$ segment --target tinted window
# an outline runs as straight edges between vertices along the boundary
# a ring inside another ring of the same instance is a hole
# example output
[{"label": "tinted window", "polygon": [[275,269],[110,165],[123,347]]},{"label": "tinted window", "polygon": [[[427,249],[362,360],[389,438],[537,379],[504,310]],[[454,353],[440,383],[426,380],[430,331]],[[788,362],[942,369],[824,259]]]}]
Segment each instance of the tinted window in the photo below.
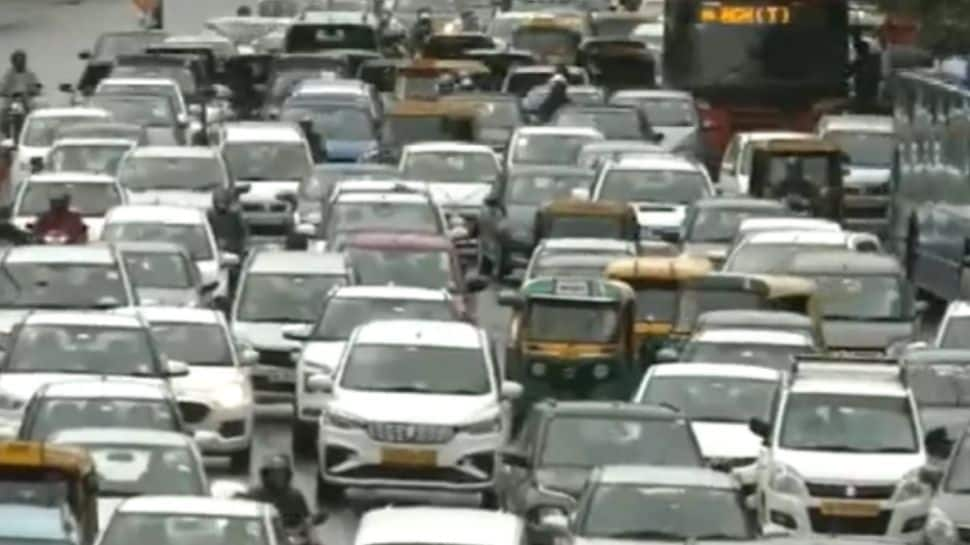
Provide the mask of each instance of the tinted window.
[{"label": "tinted window", "polygon": [[317,319],[320,308],[320,303],[332,288],[347,284],[346,276],[316,275],[258,274],[246,274],[239,299],[236,320],[250,322],[313,322]]},{"label": "tinted window", "polygon": [[634,464],[668,466],[701,466],[703,462],[693,438],[689,423],[683,419],[633,419],[562,416],[554,418],[548,425],[540,457],[542,466],[593,467],[603,465]]},{"label": "tinted window", "polygon": [[371,391],[409,392],[435,394],[462,395],[485,395],[491,390],[488,368],[484,355],[480,348],[460,348],[429,346],[375,345],[355,345],[343,366],[341,386],[348,389]]},{"label": "tinted window", "polygon": [[161,350],[171,358],[187,363],[193,366],[232,366],[233,362],[229,340],[221,326],[214,324],[192,323],[165,323],[157,322],[151,324],[151,331]]},{"label": "tinted window", "polygon": [[86,373],[114,375],[151,375],[159,372],[156,355],[147,331],[136,328],[121,328],[51,325],[37,325],[22,326],[4,364],[4,372]]},{"label": "tinted window", "polygon": [[883,397],[800,393],[789,395],[785,408],[779,441],[783,448],[826,451],[831,450],[854,452],[914,453],[919,450],[910,405],[906,397]]},{"label": "tinted window", "polygon": [[133,156],[121,163],[118,175],[119,181],[126,189],[137,192],[152,190],[180,190],[206,192],[226,185],[226,174],[218,158],[167,157],[143,157]]},{"label": "tinted window", "polygon": [[29,440],[44,441],[50,438],[56,432],[80,428],[134,428],[174,432],[180,432],[178,421],[171,405],[164,400],[111,399],[43,398],[36,406],[31,420],[32,426],[21,431],[20,438]]},{"label": "tinted window", "polygon": [[122,241],[147,242],[169,242],[182,245],[196,262],[214,259],[212,247],[205,228],[202,224],[135,223],[110,223],[105,225],[102,235],[102,239],[109,242]]},{"label": "tinted window", "polygon": [[17,216],[40,216],[50,208],[50,197],[65,193],[69,194],[71,198],[71,209],[83,216],[90,217],[103,217],[110,208],[121,204],[121,197],[114,183],[33,183],[27,182],[25,189],[17,211]]}]

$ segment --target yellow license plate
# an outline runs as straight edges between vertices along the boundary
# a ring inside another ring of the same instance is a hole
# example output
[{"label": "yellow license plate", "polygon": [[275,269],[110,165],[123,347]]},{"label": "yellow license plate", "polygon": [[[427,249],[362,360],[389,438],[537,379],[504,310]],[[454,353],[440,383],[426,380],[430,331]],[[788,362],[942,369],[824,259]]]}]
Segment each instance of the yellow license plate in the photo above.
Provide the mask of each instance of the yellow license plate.
[{"label": "yellow license plate", "polygon": [[855,518],[874,518],[878,516],[881,510],[879,504],[874,502],[858,501],[823,501],[820,506],[821,515],[832,516],[837,516]]},{"label": "yellow license plate", "polygon": [[381,465],[407,467],[433,467],[437,465],[437,459],[436,452],[432,450],[418,450],[404,449],[384,448],[381,452]]}]

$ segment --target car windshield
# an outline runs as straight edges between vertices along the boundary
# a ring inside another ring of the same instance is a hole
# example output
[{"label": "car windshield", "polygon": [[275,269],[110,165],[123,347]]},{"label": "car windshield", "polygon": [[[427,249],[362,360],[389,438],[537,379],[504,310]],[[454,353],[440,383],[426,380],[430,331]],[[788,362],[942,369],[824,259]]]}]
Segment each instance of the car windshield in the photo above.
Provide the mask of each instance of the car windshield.
[{"label": "car windshield", "polygon": [[55,146],[48,158],[48,163],[52,172],[80,172],[101,173],[114,175],[122,158],[130,149],[129,145],[112,144],[106,145],[84,144],[86,145],[75,145]]},{"label": "car windshield", "polygon": [[105,110],[111,113],[113,120],[145,127],[174,127],[177,123],[177,116],[170,98],[163,96],[140,95],[136,96],[114,95],[101,95],[92,98],[91,105]]},{"label": "car windshield", "polygon": [[784,408],[779,441],[782,448],[801,450],[832,451],[870,453],[918,453],[918,444],[910,405],[906,397],[861,396],[847,394],[791,393]]},{"label": "car windshield", "polygon": [[653,127],[691,127],[697,125],[697,117],[693,103],[687,100],[675,99],[628,97],[621,96],[610,101],[615,104],[630,105],[638,107]]},{"label": "car windshield", "polygon": [[553,53],[565,56],[575,52],[578,45],[576,33],[568,29],[552,27],[546,28],[535,26],[521,26],[513,33],[512,42],[513,48],[530,51],[538,54]]},{"label": "car windshield", "polygon": [[686,204],[691,204],[700,199],[711,196],[708,180],[699,172],[676,170],[632,170],[610,169],[602,180],[598,193],[598,199],[621,202],[656,202]]},{"label": "car windshield", "polygon": [[578,157],[579,152],[584,145],[590,142],[599,140],[599,138],[589,135],[549,134],[520,135],[511,145],[514,151],[513,162],[519,164],[575,165]]},{"label": "car windshield", "polygon": [[318,69],[299,69],[285,69],[276,73],[272,81],[272,85],[267,98],[267,103],[274,103],[278,104],[290,96],[295,87],[305,80],[309,80],[319,78],[324,70]]},{"label": "car windshield", "polygon": [[492,154],[473,152],[422,152],[420,153],[406,153],[402,171],[404,178],[433,182],[474,183],[480,184],[485,183],[490,184],[496,181],[499,175],[499,165]]},{"label": "car windshield", "polygon": [[764,296],[759,293],[737,289],[704,289],[684,288],[679,292],[676,316],[677,322],[676,327],[691,331],[698,317],[703,313],[720,310],[758,310],[764,306]]},{"label": "car windshield", "polygon": [[263,519],[255,517],[225,517],[205,515],[165,514],[129,512],[116,513],[112,517],[100,541],[100,545],[130,545],[134,543],[153,545],[179,543],[196,543],[250,545],[270,545]]},{"label": "car windshield", "polygon": [[834,131],[826,133],[825,138],[838,146],[849,156],[851,165],[855,167],[889,169],[891,165],[896,146],[895,135],[882,133],[869,132]]},{"label": "car windshield", "polygon": [[870,276],[809,276],[817,285],[817,296],[823,317],[827,319],[865,320],[906,320],[906,305],[902,280],[895,276],[890,275],[882,276],[872,275]]},{"label": "car windshield", "polygon": [[308,117],[312,120],[313,129],[326,141],[369,141],[376,140],[374,125],[371,117],[365,110],[347,105],[285,105],[280,115],[282,120],[287,121],[299,122]]},{"label": "car windshield", "polygon": [[141,33],[133,34],[126,33],[122,34],[103,34],[96,41],[92,55],[93,59],[108,60],[113,60],[119,56],[139,54],[143,53],[146,48],[154,44],[164,41],[166,35],[162,33]]},{"label": "car windshield", "polygon": [[920,407],[932,406],[939,407],[970,407],[970,366],[963,362],[918,363],[909,361],[906,366],[906,371],[910,386]]},{"label": "car windshield", "polygon": [[98,496],[177,495],[203,496],[208,494],[198,462],[188,448],[182,447],[82,443],[83,448],[89,452],[97,467],[99,480]]},{"label": "car windshield", "polygon": [[134,242],[168,242],[182,245],[189,253],[194,261],[205,261],[214,259],[213,247],[203,224],[186,224],[138,222],[117,222],[105,224],[102,234],[102,239],[109,242],[129,241]]},{"label": "car windshield", "polygon": [[114,95],[129,96],[133,95],[146,96],[154,96],[168,100],[175,104],[180,104],[179,96],[180,90],[185,95],[191,95],[194,90],[194,77],[190,71],[180,67],[163,70],[157,70],[153,67],[118,66],[113,69],[113,75],[137,78],[160,78],[171,79],[178,82],[177,86],[165,84],[153,85],[129,85],[113,84],[100,86],[96,91],[95,96]]},{"label": "car windshield", "polygon": [[954,349],[970,349],[970,317],[963,317],[951,316],[946,321],[942,336],[939,342],[939,348]]},{"label": "car windshield", "polygon": [[313,323],[317,318],[320,310],[321,302],[330,290],[335,287],[346,285],[348,279],[345,275],[305,274],[280,274],[252,273],[244,276],[235,321],[250,322]]},{"label": "car windshield", "polygon": [[208,192],[226,185],[226,173],[217,157],[156,157],[134,156],[121,163],[118,175],[119,183],[132,192],[141,192],[153,190],[175,190],[199,192]]},{"label": "car windshield", "polygon": [[124,279],[115,264],[96,265],[73,263],[53,263],[7,262],[0,278],[0,308],[101,308],[127,305],[129,301]]},{"label": "car windshield", "polygon": [[71,209],[85,217],[103,217],[110,208],[122,204],[119,191],[114,183],[59,183],[37,182],[32,183],[28,181],[17,209],[17,216],[40,216],[49,210],[51,198],[66,193],[70,195],[71,199],[70,203]]},{"label": "car windshield", "polygon": [[310,336],[315,340],[327,341],[346,340],[355,328],[368,322],[382,320],[421,320],[452,321],[457,319],[454,308],[446,300],[420,300],[339,297],[331,299]]},{"label": "car windshield", "polygon": [[25,421],[25,425],[19,434],[22,439],[36,441],[46,441],[56,432],[81,428],[134,428],[174,432],[181,432],[180,427],[172,406],[163,399],[54,398],[44,397],[35,407],[32,418]]},{"label": "car windshield", "polygon": [[222,327],[217,324],[195,323],[177,323],[155,322],[150,325],[152,333],[161,350],[171,358],[184,362],[192,366],[223,367],[233,367],[233,360],[229,340]]},{"label": "car windshield", "polygon": [[134,287],[139,288],[172,289],[194,289],[193,276],[190,272],[189,264],[181,253],[144,252],[126,251],[122,255],[122,259],[129,277]]},{"label": "car windshield", "polygon": [[627,484],[604,484],[596,487],[590,499],[578,533],[584,537],[610,539],[661,541],[691,541],[696,538],[706,538],[728,540],[749,540],[755,538],[756,532],[745,510],[739,490],[699,487],[654,486]]},{"label": "car windshield", "polygon": [[572,301],[534,300],[529,303],[524,324],[529,341],[607,343],[616,341],[620,333],[618,307],[616,303],[603,304]]},{"label": "car windshield", "polygon": [[693,438],[689,423],[684,419],[631,419],[620,417],[560,416],[551,420],[546,429],[540,457],[542,466],[566,466],[588,468],[603,465],[630,464],[660,466],[701,466],[703,462]]},{"label": "car windshield", "polygon": [[139,328],[118,328],[98,326],[87,326],[30,324],[23,326],[14,339],[13,345],[7,354],[3,368],[3,372],[68,373],[118,375],[157,375],[158,367],[155,352],[147,331]]},{"label": "car windshield", "polygon": [[698,207],[692,221],[686,226],[685,241],[693,243],[729,243],[734,239],[738,232],[740,224],[747,218],[777,216],[781,210],[771,208],[761,209],[738,209],[715,207]]},{"label": "car windshield", "polygon": [[481,348],[459,348],[455,347],[383,344],[361,344],[353,347],[342,367],[341,387],[356,390],[452,395],[485,395],[491,391],[488,366]]},{"label": "car windshield", "polygon": [[580,188],[587,189],[593,181],[592,175],[581,174],[577,175],[551,175],[536,173],[534,174],[522,174],[510,176],[506,183],[506,201],[510,204],[541,205],[556,200],[570,198],[574,189]]},{"label": "car windshield", "polygon": [[784,272],[794,257],[815,252],[828,252],[841,247],[833,244],[784,243],[743,243],[730,255],[723,268],[725,271],[741,273],[761,274],[778,274]]},{"label": "car windshield", "polygon": [[668,286],[659,287],[641,288],[636,289],[636,308],[638,320],[648,322],[672,323],[676,314],[677,304],[677,286],[673,284]]},{"label": "car windshield", "polygon": [[791,371],[794,356],[815,353],[814,348],[810,345],[787,345],[748,343],[723,343],[699,341],[687,343],[680,356],[681,361],[690,362],[716,362],[721,363],[751,365],[785,371]]},{"label": "car windshield", "polygon": [[402,231],[440,234],[442,230],[436,211],[430,203],[372,202],[338,202],[332,209],[329,216],[328,233],[359,231]]},{"label": "car windshield", "polygon": [[249,182],[272,181],[299,181],[311,175],[312,165],[304,143],[247,142],[238,144],[232,143],[225,144],[223,154],[229,171],[235,180]]},{"label": "car windshield", "polygon": [[358,277],[358,283],[365,285],[389,285],[442,289],[454,283],[454,276],[449,252],[441,250],[425,251],[351,248],[346,252]]},{"label": "car windshield", "polygon": [[76,124],[93,121],[104,121],[103,113],[101,116],[84,116],[44,117],[29,117],[24,129],[21,143],[25,146],[32,147],[46,147],[51,146],[55,138],[61,129]]},{"label": "car windshield", "polygon": [[555,120],[555,125],[562,126],[569,126],[588,127],[596,129],[609,140],[636,140],[645,138],[645,132],[635,111],[624,109],[618,109],[614,111],[587,112],[583,111],[560,111]]},{"label": "car windshield", "polygon": [[394,12],[415,13],[421,10],[426,9],[431,10],[432,13],[452,13],[456,12],[456,4],[451,0],[394,0],[388,4],[393,3],[393,8]]},{"label": "car windshield", "polygon": [[692,420],[740,423],[746,423],[754,417],[767,421],[771,420],[774,402],[779,390],[779,382],[736,377],[702,376],[670,376],[654,375],[649,381],[640,402],[648,404],[666,404],[676,407]]}]

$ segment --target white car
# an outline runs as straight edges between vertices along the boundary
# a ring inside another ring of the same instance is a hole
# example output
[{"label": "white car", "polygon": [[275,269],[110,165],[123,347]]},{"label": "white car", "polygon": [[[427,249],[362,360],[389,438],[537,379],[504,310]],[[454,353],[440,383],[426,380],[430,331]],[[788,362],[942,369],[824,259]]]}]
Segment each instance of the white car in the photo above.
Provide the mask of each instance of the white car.
[{"label": "white car", "polygon": [[167,383],[171,377],[188,375],[188,364],[166,358],[157,348],[146,323],[139,317],[89,311],[40,311],[31,314],[21,323],[10,340],[3,368],[0,372],[0,427],[15,430],[19,428],[26,402],[40,387],[46,384],[76,379],[81,375],[127,376],[152,383]]},{"label": "white car", "polygon": [[348,338],[356,327],[370,321],[392,319],[460,320],[460,311],[448,291],[396,286],[345,286],[334,289],[322,303],[319,318],[310,326],[283,326],[283,337],[304,343],[296,367],[296,406],[292,432],[294,453],[300,454],[312,451],[316,445],[319,418],[330,395],[312,391],[308,386],[308,379],[315,374],[332,375],[337,368]]},{"label": "white car", "polygon": [[770,217],[754,217],[743,219],[739,225],[735,237],[729,246],[733,248],[748,236],[758,232],[775,231],[820,231],[839,232],[843,230],[840,224],[830,220],[819,218],[797,217],[786,216]]},{"label": "white car", "polygon": [[756,461],[763,441],[749,430],[750,418],[760,418],[770,422],[786,375],[781,371],[754,366],[729,364],[691,363],[674,363],[650,366],[633,399],[636,403],[665,404],[676,407],[688,415],[704,457],[712,466],[722,469],[752,465]]},{"label": "white car", "polygon": [[938,325],[932,346],[936,348],[953,349],[970,349],[970,305],[967,301],[957,300],[949,303]]},{"label": "white car", "polygon": [[816,351],[815,343],[810,334],[798,331],[784,331],[767,329],[723,327],[725,328],[709,328],[695,332],[678,352],[666,347],[658,351],[657,358],[662,361],[703,362],[714,362],[729,363],[767,367],[784,371],[791,368],[793,355],[812,353]]},{"label": "white car", "polygon": [[883,250],[879,238],[874,234],[839,231],[796,230],[755,232],[745,237],[730,251],[722,267],[722,271],[729,272],[760,274],[777,274],[794,256],[814,252],[822,252],[841,249],[849,249],[860,252],[879,253]]},{"label": "white car", "polygon": [[237,343],[245,350],[254,350],[258,353],[257,364],[250,374],[258,400],[277,401],[293,401],[296,381],[295,370],[300,344],[284,337],[284,327],[294,325],[306,325],[316,321],[322,302],[331,289],[353,283],[353,274],[343,254],[267,250],[258,252],[248,260],[241,274],[236,298],[230,312],[231,328]]},{"label": "white car", "polygon": [[726,147],[720,167],[720,173],[718,179],[719,185],[726,192],[748,194],[754,144],[763,142],[787,140],[795,140],[814,137],[812,133],[780,131],[753,131],[751,132],[740,132],[735,135]]},{"label": "white car", "polygon": [[[798,362],[792,379],[782,393],[776,419],[771,423],[761,420],[752,421],[750,428],[766,442],[756,467],[758,517],[762,524],[773,524],[801,534],[827,534],[843,532],[850,527],[855,535],[882,536],[921,544],[932,493],[931,488],[919,480],[920,469],[928,462],[921,424],[912,392],[906,383],[901,366],[892,360],[875,361],[829,358],[805,359]],[[743,480],[751,477],[742,470],[735,470]]]},{"label": "white car", "polygon": [[207,307],[212,304],[212,291],[219,287],[218,280],[203,284],[197,265],[183,245],[171,242],[139,242],[121,241],[114,244],[120,253],[126,270],[137,293],[139,306],[162,306]]},{"label": "white car", "polygon": [[228,455],[233,471],[248,471],[253,439],[255,401],[248,368],[256,363],[257,355],[253,350],[242,351],[237,347],[223,314],[215,310],[205,309],[165,307],[144,307],[135,311],[146,321],[161,350],[170,357],[188,364],[188,375],[173,380],[172,385],[178,400],[184,422],[192,431],[206,431],[207,440],[201,446],[206,455]]},{"label": "white car", "polygon": [[645,240],[654,239],[674,241],[679,234],[689,206],[698,200],[716,195],[716,190],[703,165],[694,160],[679,156],[655,154],[651,156],[636,156],[608,162],[600,169],[591,191],[591,200],[629,203],[635,207],[641,230],[641,238]]},{"label": "white car", "polygon": [[47,172],[31,175],[20,184],[14,201],[12,213],[14,224],[20,229],[29,231],[33,229],[36,218],[50,209],[50,198],[61,193],[69,194],[71,198],[71,209],[81,215],[83,221],[87,227],[89,240],[97,240],[101,235],[105,216],[111,208],[126,204],[126,195],[115,178],[109,175],[79,172]]},{"label": "white car", "polygon": [[118,165],[125,154],[137,146],[137,142],[131,139],[117,138],[100,138],[81,137],[77,138],[65,138],[56,140],[45,158],[45,169],[55,172],[84,172],[98,174],[116,175]]},{"label": "white car", "polygon": [[[17,143],[16,158],[15,165],[11,172],[12,187],[15,189],[19,182],[31,174],[33,170],[32,163],[42,163],[54,142],[59,129],[74,124],[90,121],[108,121],[111,117],[110,113],[102,109],[96,108],[74,107],[70,108],[42,108],[32,111],[26,118]],[[12,140],[8,140],[3,143],[9,148],[13,148],[14,144]]]},{"label": "white car", "polygon": [[361,517],[354,540],[352,545],[385,545],[389,543],[406,543],[412,545],[460,544],[465,545],[520,545],[526,543],[526,530],[524,520],[514,514],[477,509],[442,507],[423,507],[392,507],[375,509],[367,512]]},{"label": "white car", "polygon": [[203,285],[218,283],[218,287],[211,291],[214,296],[227,295],[228,285],[227,269],[239,264],[240,256],[220,250],[214,233],[209,222],[205,211],[197,208],[147,205],[127,205],[113,208],[106,214],[101,240],[108,241],[173,242],[183,245],[195,262],[201,275]]},{"label": "white car", "polygon": [[195,208],[206,210],[212,205],[212,191],[219,188],[232,189],[239,193],[244,192],[247,186],[234,186],[225,163],[216,149],[199,146],[147,146],[133,149],[122,160],[118,170],[118,181],[129,192],[129,203],[137,204],[164,205]]},{"label": "white car", "polygon": [[357,328],[349,340],[335,375],[317,374],[309,379],[310,389],[331,395],[320,420],[318,448],[318,496],[328,497],[347,487],[372,487],[443,490],[482,493],[482,503],[495,503],[494,489],[499,450],[508,437],[510,412],[509,402],[521,396],[522,388],[518,383],[502,382],[499,363],[493,355],[486,332],[467,323],[417,320],[371,322]]},{"label": "white car", "polygon": [[592,128],[579,127],[523,126],[517,128],[511,138],[506,157],[506,169],[508,170],[517,165],[576,165],[581,148],[588,143],[606,140],[602,133]]},{"label": "white car", "polygon": [[110,77],[101,80],[94,91],[94,95],[139,95],[164,96],[171,100],[176,109],[177,122],[184,127],[192,126],[190,131],[194,132],[202,128],[196,120],[189,116],[196,116],[202,111],[198,105],[188,106],[186,102],[179,83],[172,79],[161,77]]}]

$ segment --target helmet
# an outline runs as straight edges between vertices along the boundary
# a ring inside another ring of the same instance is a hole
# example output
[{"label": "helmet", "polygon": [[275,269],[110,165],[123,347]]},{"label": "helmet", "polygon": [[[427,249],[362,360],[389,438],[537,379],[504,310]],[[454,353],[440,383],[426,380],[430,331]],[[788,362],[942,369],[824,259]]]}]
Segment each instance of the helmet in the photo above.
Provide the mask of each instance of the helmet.
[{"label": "helmet", "polygon": [[27,58],[27,54],[24,50],[18,49],[13,52],[10,57],[11,62],[15,63],[19,61],[22,62],[26,62]]},{"label": "helmet", "polygon": [[70,193],[64,190],[59,190],[50,194],[49,199],[50,204],[54,206],[58,205],[65,206],[69,204],[71,198]]},{"label": "helmet", "polygon": [[250,7],[246,5],[244,5],[237,8],[237,13],[236,11],[237,16],[250,16],[252,15],[252,11]]},{"label": "helmet", "polygon": [[212,205],[215,210],[220,211],[226,211],[231,206],[232,200],[232,196],[229,191],[224,188],[217,188],[212,195]]},{"label": "helmet", "polygon": [[283,489],[289,487],[293,474],[292,463],[288,455],[282,454],[276,454],[265,459],[259,471],[261,481],[263,486],[267,488],[276,488]]}]

